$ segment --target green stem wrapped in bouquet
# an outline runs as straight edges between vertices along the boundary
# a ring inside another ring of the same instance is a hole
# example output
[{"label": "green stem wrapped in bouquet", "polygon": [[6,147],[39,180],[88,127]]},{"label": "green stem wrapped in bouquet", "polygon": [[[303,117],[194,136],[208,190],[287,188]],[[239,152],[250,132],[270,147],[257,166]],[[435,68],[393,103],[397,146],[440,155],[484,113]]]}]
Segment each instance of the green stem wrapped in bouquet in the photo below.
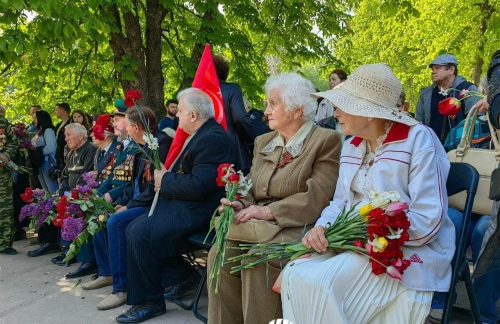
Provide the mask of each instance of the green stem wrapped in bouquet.
[{"label": "green stem wrapped in bouquet", "polygon": [[[224,264],[227,239],[230,227],[234,223],[235,212],[232,206],[225,206],[223,212],[217,218],[218,208],[213,215],[210,224],[210,229],[205,240],[206,241],[213,228],[217,233],[212,243],[217,246],[217,250],[213,265],[209,275],[209,284],[211,285],[213,280],[216,279],[215,288],[215,292],[217,295],[220,278],[220,271]],[[247,194],[252,185],[251,180],[244,177],[241,171],[235,172],[232,164],[221,164],[218,169],[218,177],[216,180],[218,185],[225,187],[226,193],[226,198],[231,202],[239,199]]]},{"label": "green stem wrapped in bouquet", "polygon": [[[335,251],[354,251],[369,258],[369,261],[372,265],[372,272],[376,275],[385,273],[394,278],[402,280],[402,274],[410,264],[410,260],[403,260],[404,255],[401,248],[409,239],[408,231],[410,223],[406,214],[407,204],[400,201],[400,195],[394,192],[382,192],[374,191],[370,193],[370,203],[365,205],[358,209],[358,204],[353,205],[347,212],[344,207],[333,224],[328,223],[325,229],[325,236],[328,243],[328,249]],[[256,251],[229,258],[228,262],[239,262],[239,265],[232,267],[231,274],[263,264],[267,264],[274,260],[294,260],[306,254],[314,252],[314,248],[306,248],[301,241],[293,241],[271,244],[241,244],[233,249],[245,251]]]}]

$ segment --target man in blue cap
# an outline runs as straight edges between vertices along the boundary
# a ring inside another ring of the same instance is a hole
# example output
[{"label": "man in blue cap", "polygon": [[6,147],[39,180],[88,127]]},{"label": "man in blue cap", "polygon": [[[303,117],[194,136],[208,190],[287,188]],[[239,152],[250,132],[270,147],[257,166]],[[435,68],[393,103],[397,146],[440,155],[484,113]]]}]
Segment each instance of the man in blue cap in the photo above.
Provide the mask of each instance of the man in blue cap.
[{"label": "man in blue cap", "polygon": [[431,77],[433,84],[420,90],[420,95],[416,109],[416,119],[426,125],[433,129],[442,142],[444,142],[449,131],[465,118],[470,109],[478,102],[480,98],[472,96],[468,97],[461,102],[461,108],[456,116],[445,116],[440,114],[438,110],[438,103],[446,98],[454,97],[458,99],[462,90],[478,91],[476,86],[468,81],[463,77],[458,75],[458,62],[455,56],[448,54],[443,54],[434,59],[429,66],[432,71]]}]

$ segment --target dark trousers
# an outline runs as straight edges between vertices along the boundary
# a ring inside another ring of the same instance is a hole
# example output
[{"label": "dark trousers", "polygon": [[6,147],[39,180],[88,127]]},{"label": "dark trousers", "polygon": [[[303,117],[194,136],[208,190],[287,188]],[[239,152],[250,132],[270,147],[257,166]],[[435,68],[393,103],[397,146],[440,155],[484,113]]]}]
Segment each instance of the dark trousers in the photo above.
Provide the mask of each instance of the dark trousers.
[{"label": "dark trousers", "polygon": [[98,272],[99,276],[113,276],[113,292],[127,292],[127,249],[126,228],[133,220],[142,215],[147,211],[145,207],[137,207],[115,214],[107,220],[106,227],[97,233],[94,239],[94,249],[98,265]]},{"label": "dark trousers", "polygon": [[[127,304],[132,305],[137,305],[149,302],[157,304],[163,304],[165,287],[180,281],[188,275],[192,273],[193,269],[189,263],[181,255],[167,258],[156,258],[153,253],[151,245],[151,218],[146,214],[136,219],[128,225],[126,233],[127,239],[127,271],[128,285]],[[167,282],[163,279],[165,269],[169,274],[170,280]]]},{"label": "dark trousers", "polygon": [[58,234],[58,228],[52,224],[47,224],[45,223],[39,228],[38,233],[38,241],[41,243],[48,243],[54,245],[59,245]]}]

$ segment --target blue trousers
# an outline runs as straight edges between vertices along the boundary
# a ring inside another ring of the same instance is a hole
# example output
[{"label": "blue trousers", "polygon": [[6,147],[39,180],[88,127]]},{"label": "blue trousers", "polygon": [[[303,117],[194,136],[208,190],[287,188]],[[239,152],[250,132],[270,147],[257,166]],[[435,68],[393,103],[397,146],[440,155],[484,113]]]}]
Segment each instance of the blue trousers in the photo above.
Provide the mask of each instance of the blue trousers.
[{"label": "blue trousers", "polygon": [[[483,276],[479,277],[474,280],[473,284],[482,318],[483,323],[497,323],[499,316],[496,308],[496,304],[500,297],[500,269],[491,271]],[[484,236],[491,222],[491,217],[486,215],[484,216],[473,214],[470,221],[467,234],[466,247],[472,246],[472,259],[475,264],[480,252]],[[462,220],[462,213],[456,209],[448,208],[448,214],[455,226],[456,232],[456,238],[458,239],[461,228]],[[432,304],[432,308],[437,309],[443,309],[447,293],[439,292],[435,292]]]},{"label": "blue trousers", "polygon": [[48,173],[50,169],[50,165],[49,161],[45,161],[40,168],[38,178],[41,184],[43,189],[47,190],[50,194],[54,194],[57,190],[58,188],[58,184],[57,180],[54,180],[50,178]]},{"label": "blue trousers", "polygon": [[138,217],[146,213],[147,209],[143,207],[138,207],[115,214],[108,219],[106,227],[97,233],[94,240],[94,249],[96,256],[98,267],[98,276],[112,276],[113,282],[113,292],[127,292],[127,240],[125,231],[129,223]]}]

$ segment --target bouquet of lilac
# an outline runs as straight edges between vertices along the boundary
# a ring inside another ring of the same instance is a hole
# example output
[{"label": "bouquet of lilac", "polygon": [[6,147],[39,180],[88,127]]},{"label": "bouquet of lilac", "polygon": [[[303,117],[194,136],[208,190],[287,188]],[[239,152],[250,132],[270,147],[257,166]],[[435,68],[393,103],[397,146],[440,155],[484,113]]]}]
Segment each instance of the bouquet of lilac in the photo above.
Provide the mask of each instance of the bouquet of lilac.
[{"label": "bouquet of lilac", "polygon": [[56,199],[50,195],[48,191],[42,189],[38,189],[32,190],[31,188],[27,188],[24,193],[20,195],[23,201],[29,203],[23,207],[20,212],[19,220],[22,221],[27,218],[31,218],[30,227],[31,229],[40,228],[44,222],[45,223],[50,224],[55,216],[55,209]]},{"label": "bouquet of lilac", "polygon": [[78,186],[72,190],[69,197],[65,196],[61,197],[57,205],[57,215],[53,220],[54,225],[61,227],[61,234],[62,238],[72,242],[67,253],[65,261],[70,260],[77,254],[90,235],[94,235],[105,226],[107,220],[114,211],[114,207],[98,195],[96,190],[98,183],[92,174],[87,173],[82,175],[86,183],[84,186]]}]

